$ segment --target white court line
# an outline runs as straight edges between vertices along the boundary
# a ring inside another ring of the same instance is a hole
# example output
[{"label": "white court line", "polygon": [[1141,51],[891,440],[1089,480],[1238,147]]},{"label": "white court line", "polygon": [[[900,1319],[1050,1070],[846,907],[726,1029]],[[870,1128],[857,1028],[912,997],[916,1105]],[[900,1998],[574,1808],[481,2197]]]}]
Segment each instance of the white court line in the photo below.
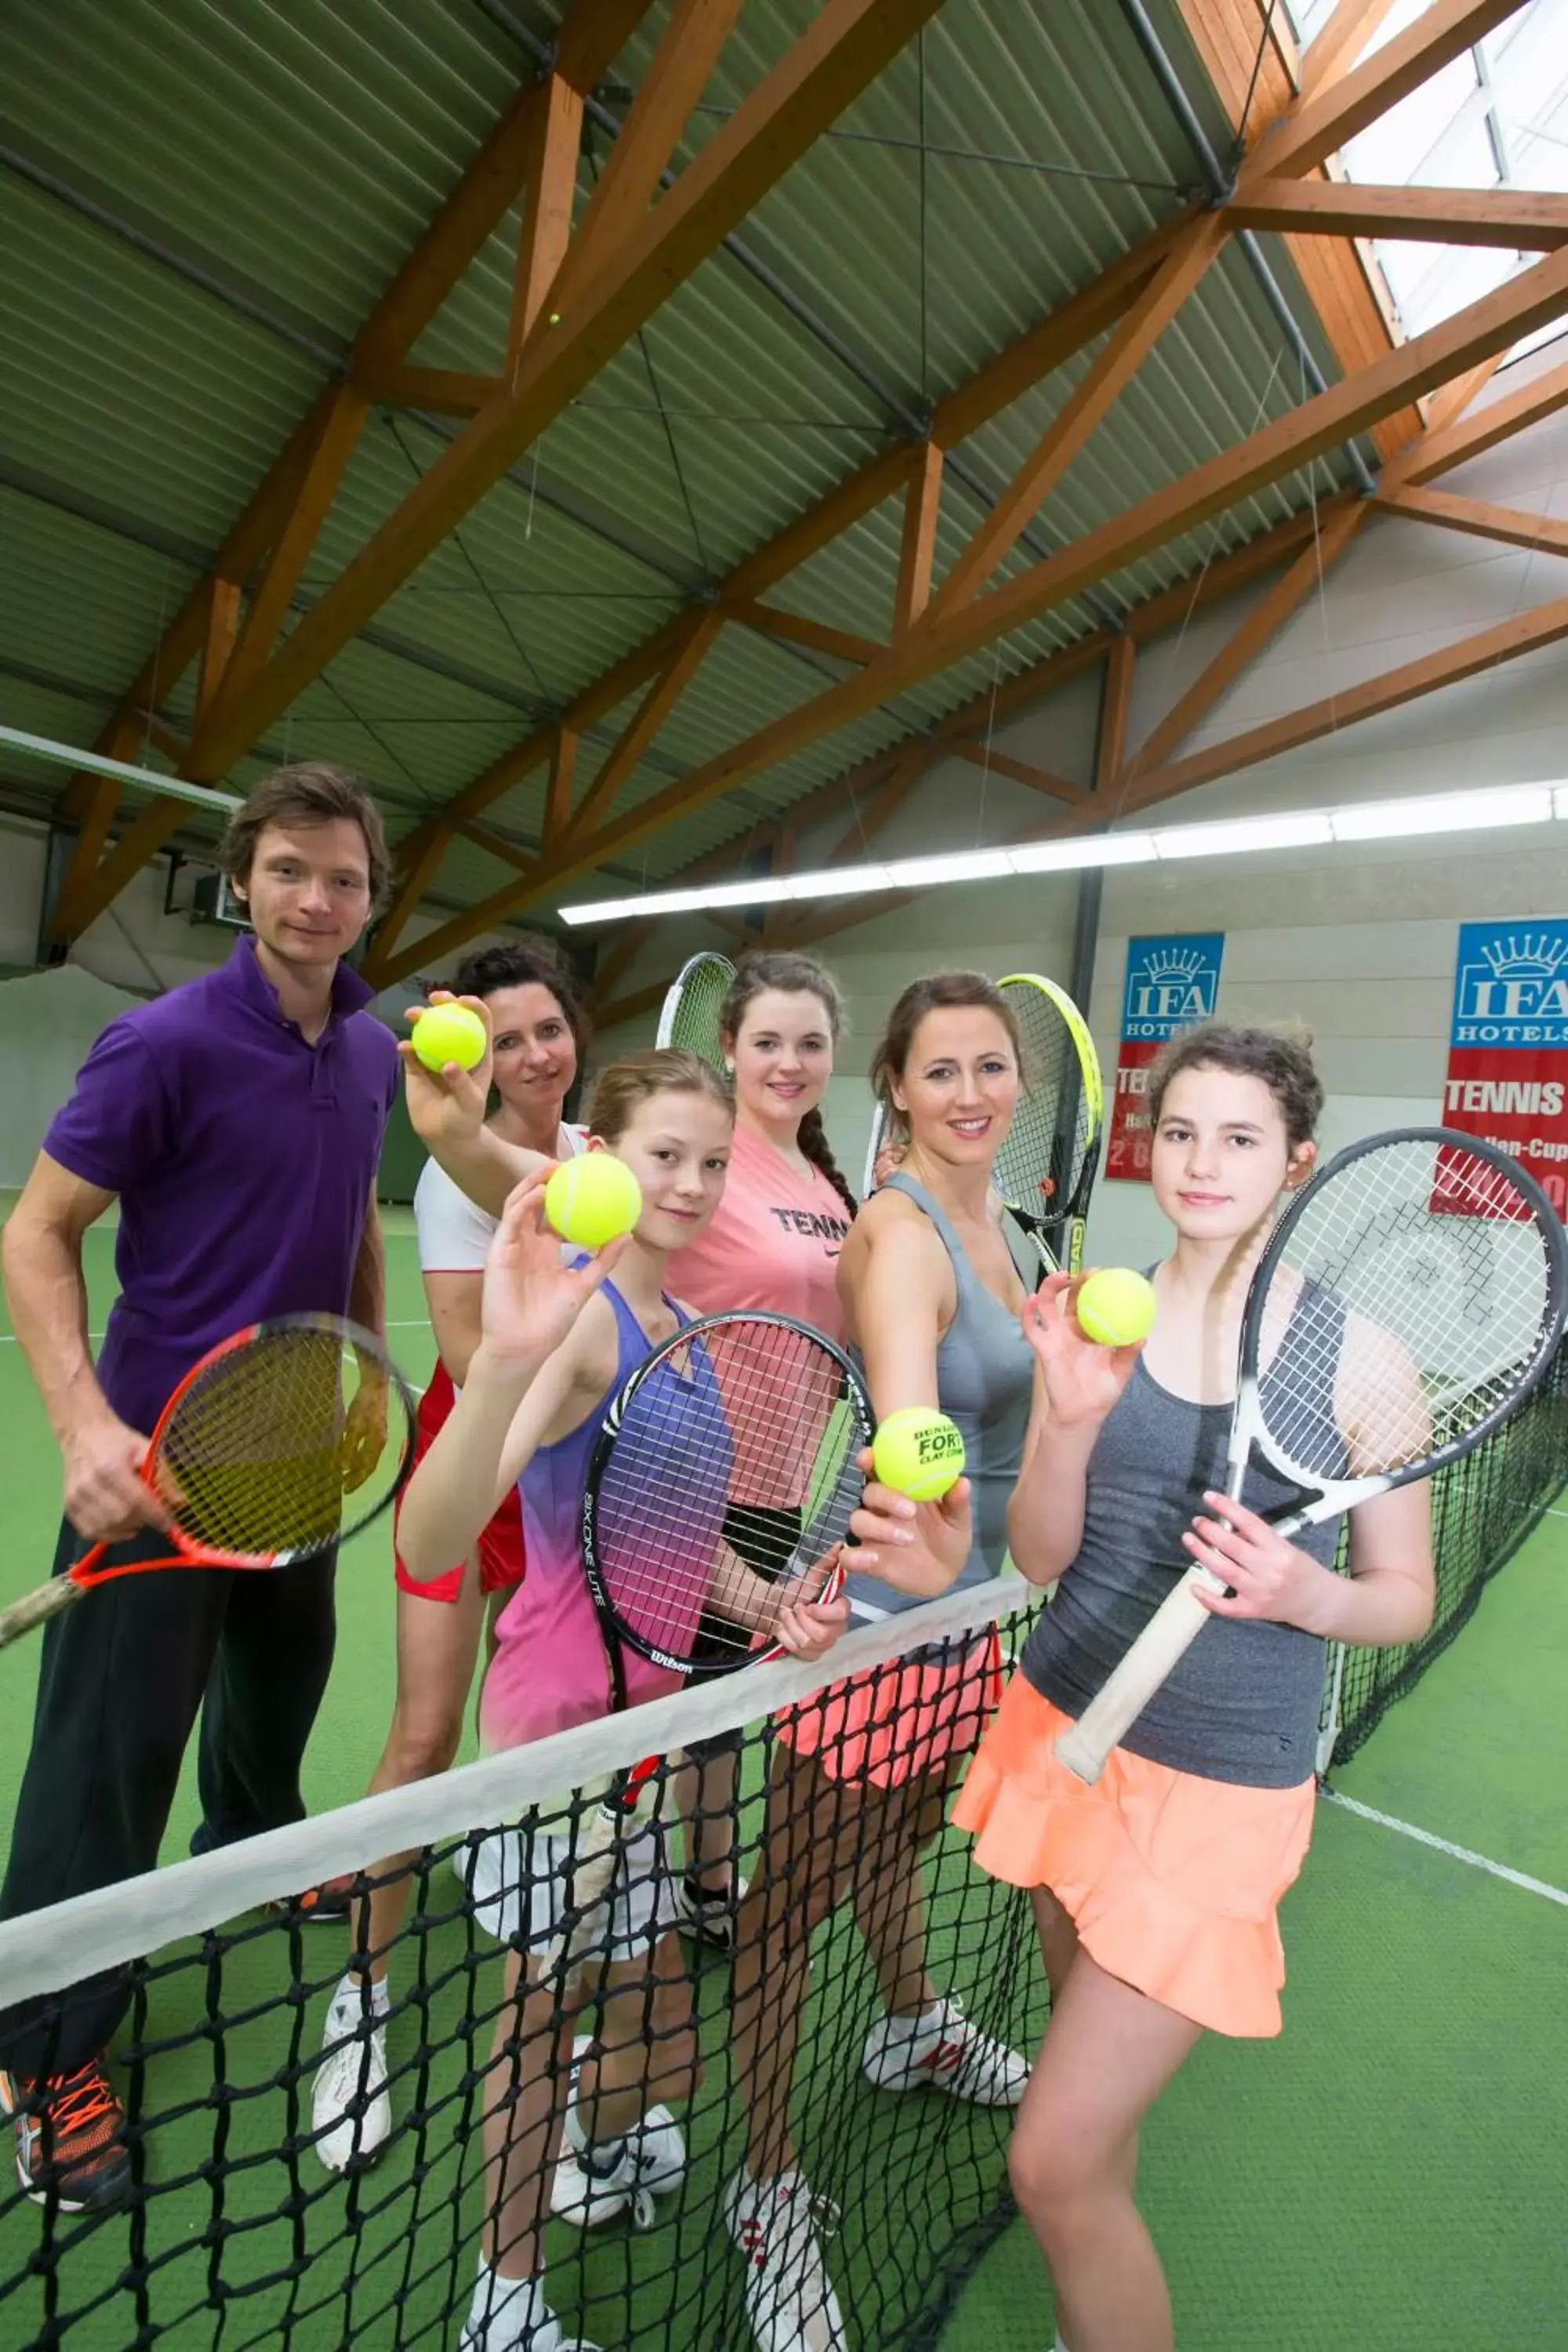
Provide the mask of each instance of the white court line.
[{"label": "white court line", "polygon": [[1324,1800],[1373,1822],[1391,1830],[1472,1867],[1477,1868],[1525,1891],[1534,1894],[1564,1907],[1568,1907],[1568,1892],[1430,1832],[1326,1787],[1319,1791]]},{"label": "white court line", "polygon": [[[392,1319],[384,1326],[387,1330],[415,1328],[428,1328],[428,1318]],[[0,1344],[15,1345],[19,1343],[15,1334],[0,1334]],[[89,1340],[100,1341],[107,1335],[102,1331],[90,1331],[88,1335]]]}]

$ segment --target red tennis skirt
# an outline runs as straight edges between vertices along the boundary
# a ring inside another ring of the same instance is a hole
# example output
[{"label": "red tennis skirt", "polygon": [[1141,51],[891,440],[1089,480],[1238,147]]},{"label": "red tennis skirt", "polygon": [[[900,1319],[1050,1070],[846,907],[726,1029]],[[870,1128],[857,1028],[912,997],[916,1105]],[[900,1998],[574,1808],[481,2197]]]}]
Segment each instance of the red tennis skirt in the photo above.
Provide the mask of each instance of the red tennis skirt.
[{"label": "red tennis skirt", "polygon": [[[481,1592],[486,1594],[513,1587],[521,1581],[526,1570],[520,1491],[514,1486],[478,1539]],[[420,1402],[416,1418],[415,1465],[423,1458],[454,1408],[457,1391],[445,1366],[439,1360]],[[412,1577],[396,1549],[395,1517],[395,1577],[399,1589],[426,1600],[456,1604],[461,1591],[465,1570],[462,1563],[431,1580],[422,1581]]]},{"label": "red tennis skirt", "polygon": [[898,1660],[835,1683],[773,1718],[779,1738],[798,1754],[813,1756],[819,1770],[833,1780],[867,1780],[886,1789],[944,1772],[954,1760],[973,1751],[1001,1693],[1001,1644],[993,1628],[936,1662]]}]

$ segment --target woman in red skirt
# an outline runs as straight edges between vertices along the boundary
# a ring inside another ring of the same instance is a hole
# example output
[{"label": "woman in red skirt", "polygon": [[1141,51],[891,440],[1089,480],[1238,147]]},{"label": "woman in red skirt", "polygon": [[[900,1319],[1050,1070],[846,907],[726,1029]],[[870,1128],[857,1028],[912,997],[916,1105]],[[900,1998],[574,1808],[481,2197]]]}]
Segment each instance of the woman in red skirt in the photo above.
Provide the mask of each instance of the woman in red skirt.
[{"label": "woman in red skirt", "polygon": [[[397,1557],[397,1687],[392,1725],[370,1788],[373,1794],[445,1771],[456,1757],[483,1633],[525,1573],[520,1498],[514,1488],[483,1530],[471,1556],[432,1581],[415,1581]],[[493,1024],[496,1105],[489,1122],[502,1139],[556,1160],[582,1149],[582,1130],[563,1124],[563,1108],[587,1044],[587,1025],[571,977],[543,948],[520,943],[486,949],[459,967],[453,991],[486,1000]],[[331,2171],[376,2152],[391,2131],[384,2026],[391,2001],[387,1960],[401,1927],[412,1882],[398,1867],[401,1856],[381,1865],[390,1874],[354,1925],[354,1944],[371,1954],[367,1980],[355,1970],[345,1976],[329,2011],[312,2103],[316,2153]],[[421,1270],[439,1357],[419,1408],[416,1460],[424,1456],[450,1412],[479,1339],[483,1270],[497,1221],[474,1205],[432,1158],[420,1176],[414,1202]],[[355,2035],[369,1998],[374,2030]]]}]

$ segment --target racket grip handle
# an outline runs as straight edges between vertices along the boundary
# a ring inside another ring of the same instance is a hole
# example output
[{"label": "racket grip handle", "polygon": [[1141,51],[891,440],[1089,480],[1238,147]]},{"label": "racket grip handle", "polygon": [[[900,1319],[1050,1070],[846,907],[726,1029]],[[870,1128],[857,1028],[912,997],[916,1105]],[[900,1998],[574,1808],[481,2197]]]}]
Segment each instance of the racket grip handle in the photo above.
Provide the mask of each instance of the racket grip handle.
[{"label": "racket grip handle", "polygon": [[1079,1780],[1091,1786],[1098,1780],[1107,1759],[1211,1618],[1197,1594],[1200,1589],[1217,1593],[1226,1590],[1207,1570],[1194,1564],[1175,1587],[1076,1722],[1057,1738],[1053,1752]]},{"label": "racket grip handle", "polygon": [[68,1575],[58,1576],[0,1611],[0,1650],[82,1600],[86,1588]]}]

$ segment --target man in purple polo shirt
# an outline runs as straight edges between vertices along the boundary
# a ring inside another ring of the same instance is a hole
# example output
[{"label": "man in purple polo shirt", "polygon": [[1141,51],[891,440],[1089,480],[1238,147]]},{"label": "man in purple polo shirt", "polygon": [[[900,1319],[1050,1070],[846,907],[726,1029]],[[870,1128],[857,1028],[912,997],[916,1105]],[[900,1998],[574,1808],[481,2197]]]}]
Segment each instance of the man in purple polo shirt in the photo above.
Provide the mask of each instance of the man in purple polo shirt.
[{"label": "man in purple polo shirt", "polygon": [[[64,1456],[64,1514],[56,1573],[100,1538],[157,1549],[161,1507],[135,1474],[159,1412],[180,1379],[207,1349],[253,1319],[296,1311],[346,1313],[379,1333],[384,1322],[384,1264],[374,1195],[380,1150],[400,1070],[393,1034],[364,1009],[372,992],[346,963],[388,879],[380,813],[362,785],[332,767],[308,762],[277,772],[237,811],[224,845],[224,865],[255,926],[223,967],[119,1018],[100,1036],[55,1122],[3,1238],[6,1286],[16,1327]],[[198,1852],[303,1818],[299,1768],[331,1667],[334,1633],[332,1562],[315,1559],[263,1577],[212,1570],[124,1578],[51,1623],[44,1638],[31,1754],[18,1801],[0,1918],[33,1911],[154,1867],[190,1733],[200,1712]],[[0,2015],[0,2103],[15,2118],[18,2179],[30,2194],[72,2210],[112,2207],[130,2187],[122,2107],[104,2071],[104,2053],[130,1997],[119,1970],[77,1986],[66,2002],[26,2002]],[[96,1369],[88,1348],[81,1236],[118,1197],[120,1289]],[[384,1436],[384,1402],[372,1397],[349,1435],[372,1460]]]}]

